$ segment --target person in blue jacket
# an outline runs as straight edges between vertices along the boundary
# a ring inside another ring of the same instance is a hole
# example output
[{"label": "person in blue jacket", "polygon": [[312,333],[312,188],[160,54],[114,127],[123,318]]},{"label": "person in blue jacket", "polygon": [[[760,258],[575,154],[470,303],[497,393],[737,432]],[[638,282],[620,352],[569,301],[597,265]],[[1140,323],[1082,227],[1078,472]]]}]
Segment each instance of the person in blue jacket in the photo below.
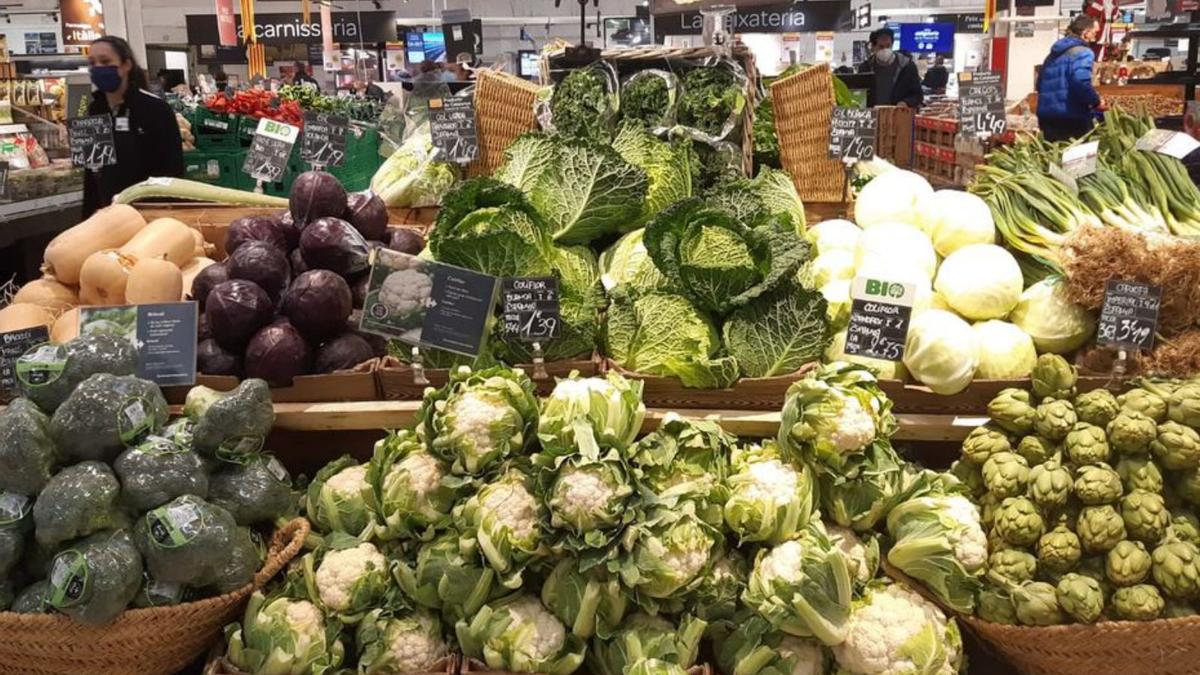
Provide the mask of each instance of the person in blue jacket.
[{"label": "person in blue jacket", "polygon": [[1040,127],[1047,140],[1056,141],[1080,138],[1094,127],[1094,112],[1103,108],[1103,102],[1092,83],[1093,68],[1095,57],[1091,45],[1098,39],[1099,27],[1095,18],[1087,15],[1079,15],[1072,20],[1065,36],[1054,44],[1040,71],[1037,85],[1038,97],[1037,113]]}]

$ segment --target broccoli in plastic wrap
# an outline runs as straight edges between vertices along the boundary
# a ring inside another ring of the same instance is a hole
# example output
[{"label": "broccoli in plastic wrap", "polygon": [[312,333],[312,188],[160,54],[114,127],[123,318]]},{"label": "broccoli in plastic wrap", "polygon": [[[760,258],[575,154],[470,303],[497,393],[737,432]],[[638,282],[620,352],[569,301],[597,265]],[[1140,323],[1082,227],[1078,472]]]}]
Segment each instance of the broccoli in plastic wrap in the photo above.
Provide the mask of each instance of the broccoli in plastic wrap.
[{"label": "broccoli in plastic wrap", "polygon": [[17,398],[0,412],[0,490],[32,496],[39,492],[50,478],[58,462],[58,452],[49,434],[49,418],[29,399]]},{"label": "broccoli in plastic wrap", "polygon": [[25,541],[27,532],[30,528],[32,519],[30,515],[34,501],[24,496],[13,493],[0,492],[0,580],[4,579],[20,562],[25,551]]},{"label": "broccoli in plastic wrap", "polygon": [[250,583],[263,561],[264,551],[257,541],[255,535],[248,527],[238,527],[233,535],[229,560],[217,574],[215,579],[209,587],[216,596],[234,591]]},{"label": "broccoli in plastic wrap", "polygon": [[30,350],[19,358],[16,364],[18,391],[51,415],[82,382],[95,374],[134,375],[137,362],[137,352],[133,345],[122,337],[109,334],[94,333],[77,337],[61,345],[45,344]]},{"label": "broccoli in plastic wrap", "polygon": [[132,601],[132,606],[138,608],[149,608],[171,606],[180,604],[192,598],[194,594],[192,590],[182,584],[170,582],[162,582],[156,579],[151,574],[143,571],[143,581],[137,593]]},{"label": "broccoli in plastic wrap", "polygon": [[97,460],[111,463],[127,446],[135,445],[145,435],[158,433],[168,421],[168,406],[159,388],[151,382],[131,376],[115,376],[103,373],[94,375],[83,381],[55,412],[50,421],[51,437],[67,461],[82,461]]},{"label": "broccoli in plastic wrap", "polygon": [[48,604],[50,585],[48,580],[41,580],[22,589],[15,597],[10,608],[11,612],[25,614],[40,614],[49,613],[51,610]]},{"label": "broccoli in plastic wrap", "polygon": [[223,507],[231,513],[239,525],[251,525],[261,523],[271,523],[284,516],[296,512],[298,505],[298,495],[293,492],[291,478],[287,471],[275,457],[258,456],[243,464],[226,464],[210,477],[208,498],[211,503]]},{"label": "broccoli in plastic wrap", "polygon": [[165,504],[175,498],[187,494],[203,498],[208,495],[209,480],[200,457],[188,449],[160,436],[150,436],[137,446],[127,450],[118,457],[113,467],[122,485],[122,498],[124,503],[138,512],[143,512]]},{"label": "broccoli in plastic wrap", "polygon": [[52,563],[49,581],[48,605],[78,621],[100,625],[112,621],[130,604],[141,586],[143,571],[142,560],[126,529],[96,533],[58,554]]},{"label": "broccoli in plastic wrap", "polygon": [[274,412],[268,384],[262,379],[248,379],[227,394],[204,386],[193,387],[188,393],[183,413],[195,423],[192,430],[194,449],[203,455],[231,461],[242,461],[246,457],[258,453],[274,422]]},{"label": "broccoli in plastic wrap", "polygon": [[179,583],[194,587],[201,587],[216,583],[230,561],[237,528],[234,518],[225,509],[210,504],[201,498],[185,495],[147,513],[135,523],[134,538],[145,559],[148,570],[158,581]]},{"label": "broccoli in plastic wrap", "polygon": [[45,546],[50,547],[103,530],[120,528],[128,525],[128,517],[119,506],[120,484],[110,468],[101,462],[83,462],[63,470],[54,476],[40,494],[33,508],[36,541]]}]

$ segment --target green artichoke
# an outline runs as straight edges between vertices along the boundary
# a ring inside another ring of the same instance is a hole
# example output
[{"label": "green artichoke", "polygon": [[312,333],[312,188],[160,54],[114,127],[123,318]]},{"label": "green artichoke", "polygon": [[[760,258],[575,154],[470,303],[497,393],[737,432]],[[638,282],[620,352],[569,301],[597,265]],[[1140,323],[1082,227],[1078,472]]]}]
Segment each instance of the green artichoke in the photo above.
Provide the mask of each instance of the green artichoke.
[{"label": "green artichoke", "polygon": [[1035,410],[1034,431],[1048,440],[1058,442],[1066,438],[1078,421],[1073,406],[1068,400],[1047,398]]},{"label": "green artichoke", "polygon": [[976,613],[979,618],[994,623],[1013,625],[1018,624],[1015,605],[1010,594],[1006,591],[989,585],[979,592],[976,607]]},{"label": "green artichoke", "polygon": [[1031,401],[1031,394],[1026,390],[1014,388],[1008,388],[999,392],[997,396],[989,403],[987,408],[989,418],[996,424],[1008,432],[1020,435],[1028,434],[1032,431],[1035,411]]},{"label": "green artichoke", "polygon": [[1111,505],[1085,507],[1081,510],[1077,523],[1077,533],[1085,551],[1095,553],[1111,550],[1118,543],[1127,537],[1124,522],[1117,510]]},{"label": "green artichoke", "polygon": [[1066,618],[1058,602],[1056,589],[1053,585],[1043,582],[1029,582],[1013,590],[1013,597],[1017,619],[1020,624],[1028,626],[1047,626],[1065,623]]},{"label": "green artichoke", "polygon": [[1170,521],[1170,514],[1161,494],[1135,490],[1121,499],[1121,513],[1129,538],[1152,546],[1162,540]]},{"label": "green artichoke", "polygon": [[[1161,492],[1163,487],[1163,478],[1159,467],[1153,460],[1143,457],[1122,457],[1115,467],[1118,474],[1121,478],[1124,489],[1127,493],[1136,490],[1143,490],[1156,493]],[[1200,496],[1200,490],[1196,493]],[[1197,488],[1200,489],[1199,482]]]},{"label": "green artichoke", "polygon": [[1185,618],[1197,615],[1195,608],[1190,603],[1172,599],[1166,601],[1164,610],[1162,614],[1162,618]]},{"label": "green artichoke", "polygon": [[1168,418],[1172,421],[1187,425],[1193,428],[1200,428],[1200,379],[1185,384],[1175,389],[1167,399],[1168,411]]},{"label": "green artichoke", "polygon": [[1131,586],[1141,583],[1149,576],[1152,565],[1152,559],[1144,544],[1138,541],[1125,540],[1120,542],[1105,555],[1105,575],[1108,581],[1119,587]]},{"label": "green artichoke", "polygon": [[1194,544],[1200,547],[1200,520],[1193,514],[1189,512],[1183,512],[1175,511],[1170,524],[1168,527],[1168,536],[1175,540],[1186,541]]},{"label": "green artichoke", "polygon": [[998,536],[1007,543],[1013,546],[1032,546],[1043,534],[1045,527],[1043,519],[1035,504],[1026,497],[1013,497],[1003,500],[994,517],[993,529]]},{"label": "green artichoke", "polygon": [[1114,615],[1119,619],[1131,621],[1152,621],[1158,619],[1163,613],[1165,604],[1164,600],[1158,589],[1147,583],[1117,589],[1113,594],[1111,600],[1111,605]]},{"label": "green artichoke", "polygon": [[1078,395],[1075,399],[1075,408],[1079,420],[1095,426],[1104,427],[1118,414],[1121,408],[1113,394],[1105,389],[1098,389]]},{"label": "green artichoke", "polygon": [[1195,430],[1176,422],[1166,422],[1158,425],[1156,438],[1150,443],[1150,449],[1161,465],[1165,468],[1178,471],[1194,469],[1200,466],[1200,434]]},{"label": "green artichoke", "polygon": [[1039,566],[1051,573],[1058,574],[1063,574],[1072,570],[1078,563],[1082,556],[1082,547],[1079,537],[1065,526],[1059,526],[1044,534],[1037,542],[1037,558]]},{"label": "green artichoke", "polygon": [[1075,369],[1061,356],[1054,354],[1042,354],[1037,360],[1031,374],[1033,393],[1040,399],[1050,398],[1061,399],[1068,399],[1074,396],[1077,377]]},{"label": "green artichoke", "polygon": [[1074,483],[1074,494],[1084,505],[1095,505],[1115,503],[1120,499],[1123,493],[1122,483],[1119,474],[1108,465],[1103,463],[1098,463],[1080,467],[1077,471]]},{"label": "green artichoke", "polygon": [[962,456],[974,463],[982,466],[991,455],[1001,452],[1010,452],[1012,448],[1009,438],[1002,430],[989,424],[985,424],[972,430],[964,441],[962,449]]},{"label": "green artichoke", "polygon": [[988,574],[996,574],[1016,584],[1032,581],[1036,575],[1038,562],[1036,557],[1027,551],[1016,548],[1002,548],[991,553],[988,559]]},{"label": "green artichoke", "polygon": [[1155,582],[1167,596],[1178,599],[1190,599],[1200,592],[1200,552],[1195,545],[1188,542],[1169,542],[1157,546],[1152,553],[1152,575]]},{"label": "green artichoke", "polygon": [[1061,608],[1079,623],[1094,623],[1102,615],[1104,608],[1104,594],[1098,581],[1089,577],[1077,574],[1066,574],[1059,581],[1056,587],[1056,598]]},{"label": "green artichoke", "polygon": [[1200,469],[1191,469],[1179,473],[1174,485],[1175,491],[1178,497],[1194,505],[1200,505]]},{"label": "green artichoke", "polygon": [[1079,466],[1101,462],[1107,462],[1110,454],[1110,448],[1103,428],[1084,423],[1076,423],[1067,434],[1065,438],[1064,448],[1071,463]]},{"label": "green artichoke", "polygon": [[1157,426],[1153,420],[1140,412],[1123,410],[1106,426],[1108,441],[1114,450],[1123,455],[1145,455],[1149,450],[1150,444],[1157,437]]},{"label": "green artichoke", "polygon": [[1107,582],[1105,566],[1105,555],[1093,555],[1081,559],[1074,572],[1094,579],[1103,584]]},{"label": "green artichoke", "polygon": [[1020,455],[1010,452],[999,452],[991,455],[982,467],[982,476],[987,491],[1001,498],[1014,497],[1025,493],[1029,478],[1030,470],[1026,460]]},{"label": "green artichoke", "polygon": [[1167,402],[1159,396],[1145,389],[1137,388],[1129,391],[1116,398],[1122,410],[1127,410],[1139,412],[1152,419],[1157,423],[1165,420],[1167,416]]},{"label": "green artichoke", "polygon": [[1055,459],[1034,467],[1030,471],[1028,493],[1033,502],[1040,508],[1048,512],[1055,511],[1065,506],[1071,496],[1073,484],[1070,471],[1064,467]]},{"label": "green artichoke", "polygon": [[982,497],[987,491],[987,487],[984,481],[981,467],[964,459],[953,461],[948,472],[959,480],[972,497]]},{"label": "green artichoke", "polygon": [[1056,448],[1055,444],[1037,435],[1030,435],[1022,438],[1019,442],[1016,449],[1017,454],[1024,457],[1030,467],[1035,467],[1043,463],[1054,456]]}]

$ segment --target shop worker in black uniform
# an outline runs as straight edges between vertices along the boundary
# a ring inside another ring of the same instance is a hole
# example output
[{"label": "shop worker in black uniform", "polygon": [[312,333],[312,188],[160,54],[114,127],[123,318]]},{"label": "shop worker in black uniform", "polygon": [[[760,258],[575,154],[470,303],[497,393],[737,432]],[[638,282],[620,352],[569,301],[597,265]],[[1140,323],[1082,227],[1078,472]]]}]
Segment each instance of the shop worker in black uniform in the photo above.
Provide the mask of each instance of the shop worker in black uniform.
[{"label": "shop worker in black uniform", "polygon": [[146,72],[136,62],[129,44],[122,38],[106,36],[93,41],[89,50],[90,76],[95,89],[88,110],[89,115],[107,114],[112,116],[117,163],[97,170],[85,170],[83,213],[85,218],[111,202],[114,196],[127,187],[151,177],[182,177],[184,168],[181,137],[173,111],[165,101],[149,92]]}]

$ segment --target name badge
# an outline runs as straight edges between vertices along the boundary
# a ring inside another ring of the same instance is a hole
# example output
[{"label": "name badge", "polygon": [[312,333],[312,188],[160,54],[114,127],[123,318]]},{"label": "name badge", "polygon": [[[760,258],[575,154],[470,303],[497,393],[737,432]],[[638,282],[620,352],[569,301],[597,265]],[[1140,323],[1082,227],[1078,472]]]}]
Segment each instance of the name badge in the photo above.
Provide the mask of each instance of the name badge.
[{"label": "name badge", "polygon": [[130,129],[130,124],[128,116],[122,116],[115,118],[115,130],[118,131],[128,132]]}]

